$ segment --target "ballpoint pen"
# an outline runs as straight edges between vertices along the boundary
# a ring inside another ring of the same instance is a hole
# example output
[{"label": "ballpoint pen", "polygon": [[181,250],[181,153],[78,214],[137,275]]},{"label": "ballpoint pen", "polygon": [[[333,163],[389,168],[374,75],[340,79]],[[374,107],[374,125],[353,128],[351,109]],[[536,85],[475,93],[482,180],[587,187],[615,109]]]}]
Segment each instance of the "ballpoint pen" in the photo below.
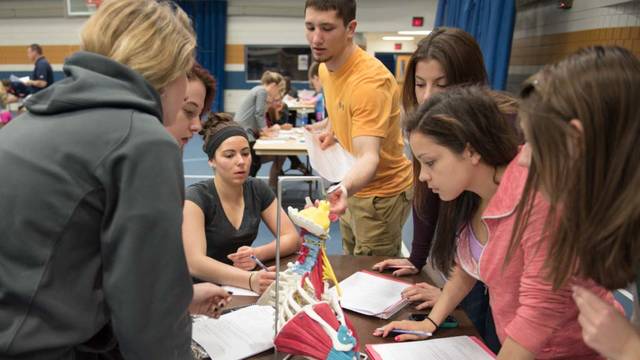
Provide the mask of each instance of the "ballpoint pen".
[{"label": "ballpoint pen", "polygon": [[268,269],[255,255],[251,255],[250,257],[257,265],[263,269],[263,270],[268,271]]}]

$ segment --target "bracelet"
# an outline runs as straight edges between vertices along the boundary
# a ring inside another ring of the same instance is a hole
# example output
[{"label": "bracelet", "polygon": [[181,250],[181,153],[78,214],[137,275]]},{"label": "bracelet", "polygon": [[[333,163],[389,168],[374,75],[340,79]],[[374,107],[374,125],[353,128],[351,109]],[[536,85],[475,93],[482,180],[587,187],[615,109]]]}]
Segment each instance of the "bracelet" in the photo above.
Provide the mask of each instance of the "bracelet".
[{"label": "bracelet", "polygon": [[252,278],[255,273],[256,272],[250,272],[249,283],[249,288],[251,291],[255,291],[252,288]]},{"label": "bracelet", "polygon": [[329,194],[339,189],[344,193],[345,197],[348,197],[348,193],[346,188],[344,184],[341,181],[340,183],[330,186],[327,190],[327,194]]},{"label": "bracelet", "polygon": [[431,322],[435,327],[434,331],[433,332],[437,331],[439,329],[439,325],[437,325],[435,321],[428,316],[427,315],[425,319]]}]

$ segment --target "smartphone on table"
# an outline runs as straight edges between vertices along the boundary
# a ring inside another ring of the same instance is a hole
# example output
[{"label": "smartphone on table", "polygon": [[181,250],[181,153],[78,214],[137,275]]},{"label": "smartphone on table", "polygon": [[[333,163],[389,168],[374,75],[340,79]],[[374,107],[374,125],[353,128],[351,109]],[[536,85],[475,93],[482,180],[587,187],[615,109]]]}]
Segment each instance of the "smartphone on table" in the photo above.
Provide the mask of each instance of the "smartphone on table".
[{"label": "smartphone on table", "polygon": [[[458,323],[456,319],[452,316],[450,314],[445,320],[439,327],[442,328],[456,328],[458,327]],[[421,321],[425,320],[428,315],[428,313],[412,313],[409,318],[409,320],[417,321]]]}]

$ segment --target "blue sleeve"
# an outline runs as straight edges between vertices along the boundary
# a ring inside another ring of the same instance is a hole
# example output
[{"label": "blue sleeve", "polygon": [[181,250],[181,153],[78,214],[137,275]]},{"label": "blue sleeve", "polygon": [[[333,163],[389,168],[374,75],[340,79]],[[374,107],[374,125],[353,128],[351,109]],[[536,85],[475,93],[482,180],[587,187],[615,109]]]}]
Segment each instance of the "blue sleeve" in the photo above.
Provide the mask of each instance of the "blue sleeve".
[{"label": "blue sleeve", "polygon": [[33,79],[31,80],[42,80],[47,81],[47,63],[43,61],[40,61],[36,63],[33,75],[32,74]]},{"label": "blue sleeve", "polygon": [[322,92],[320,93],[319,93],[316,99],[316,103],[315,112],[318,113],[322,113],[324,118],[324,107],[325,109],[324,101],[324,97]]}]

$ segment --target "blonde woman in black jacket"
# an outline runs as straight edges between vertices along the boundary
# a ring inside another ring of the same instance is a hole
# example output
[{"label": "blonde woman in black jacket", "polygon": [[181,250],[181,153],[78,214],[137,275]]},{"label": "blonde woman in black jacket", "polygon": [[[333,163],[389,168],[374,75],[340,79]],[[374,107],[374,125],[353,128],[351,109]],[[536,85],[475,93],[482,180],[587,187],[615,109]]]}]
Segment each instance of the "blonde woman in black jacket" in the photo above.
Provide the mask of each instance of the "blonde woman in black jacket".
[{"label": "blonde woman in black jacket", "polygon": [[0,358],[41,359],[94,359],[101,356],[132,359],[190,359],[191,325],[187,310],[212,314],[225,293],[211,284],[193,289],[187,268],[181,238],[182,209],[184,190],[180,145],[191,137],[190,124],[176,117],[184,102],[188,71],[192,66],[196,42],[187,14],[167,4],[149,0],[107,0],[88,21],[81,35],[81,51],[71,56],[64,65],[65,79],[31,97],[25,105],[29,111],[0,131],[0,171],[3,183],[0,189],[0,292]]}]

